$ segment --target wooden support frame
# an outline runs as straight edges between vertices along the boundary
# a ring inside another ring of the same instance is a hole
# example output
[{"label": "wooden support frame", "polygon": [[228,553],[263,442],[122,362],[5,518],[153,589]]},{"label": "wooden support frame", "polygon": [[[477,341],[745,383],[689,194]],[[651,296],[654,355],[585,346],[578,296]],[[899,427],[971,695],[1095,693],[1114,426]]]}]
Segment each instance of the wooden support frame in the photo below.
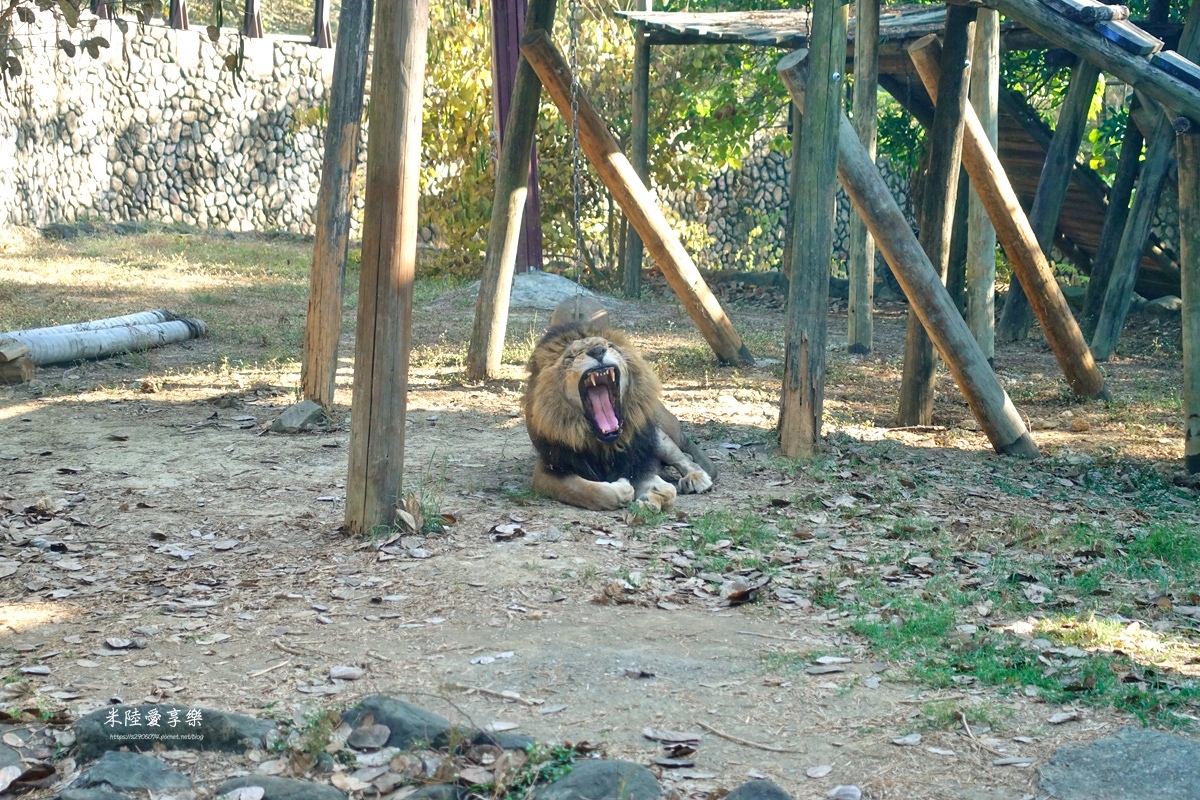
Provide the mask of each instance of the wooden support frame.
[{"label": "wooden support frame", "polygon": [[[722,362],[737,365],[754,364],[753,357],[743,343],[721,305],[712,293],[655,202],[610,133],[608,127],[584,92],[576,93],[580,147],[630,222],[637,230],[671,286],[704,337]],[[533,31],[522,40],[521,51],[564,117],[570,120],[572,113],[571,73],[568,65],[545,30]]]},{"label": "wooden support frame", "polygon": [[[859,215],[863,217],[916,313],[920,317],[991,444],[998,453],[1033,458],[1040,456],[1019,414],[997,379],[945,289],[935,269],[914,235],[907,220],[843,112],[839,125],[838,137],[839,155],[837,162],[838,178]],[[797,108],[803,112],[807,51],[800,50],[783,57],[777,68]]]},{"label": "wooden support frame", "polygon": [[380,2],[376,11],[364,223],[347,486],[345,529],[354,536],[393,526],[398,503],[403,503],[403,471],[412,303],[417,243],[420,155],[424,79],[429,16],[429,0],[409,0],[403,3]]},{"label": "wooden support frame", "polygon": [[90,5],[91,10],[99,20],[108,20],[113,19],[113,5],[117,0],[91,0]]},{"label": "wooden support frame", "polygon": [[[1054,241],[1054,236],[1076,162],[1085,127],[1100,75],[1100,69],[1089,61],[1080,60],[1073,69],[1066,96],[1060,108],[1058,120],[1045,160],[1029,216],[1031,225],[1044,254],[1049,257]],[[1030,303],[1019,281],[1013,280],[1010,285],[997,335],[1002,341],[1015,341],[1027,335],[1031,317]]]},{"label": "wooden support frame", "polygon": [[1103,303],[1112,269],[1129,216],[1130,204],[1136,179],[1139,172],[1144,141],[1141,131],[1133,117],[1133,106],[1137,103],[1136,98],[1132,98],[1130,112],[1118,157],[1117,170],[1107,198],[1107,206],[1100,238],[1090,273],[1082,317],[1084,328],[1093,331]]},{"label": "wooden support frame", "polygon": [[[345,268],[349,242],[354,190],[354,177],[357,170],[364,101],[364,90],[373,13],[374,0],[343,0],[339,14],[339,36],[334,58],[321,178],[314,220],[315,238],[303,348],[301,379],[303,397],[329,409],[335,397],[338,348],[341,331]],[[257,0],[247,0],[248,16],[252,3],[257,14]]]},{"label": "wooden support frame", "polygon": [[329,0],[315,0],[313,31],[311,42],[313,46],[326,49],[333,47],[333,38],[331,34]]},{"label": "wooden support frame", "polygon": [[[870,157],[876,158],[878,73],[879,67],[879,19],[881,0],[857,0],[855,20],[855,38],[853,100],[854,126]],[[847,309],[847,349],[851,354],[869,354],[873,346],[874,242],[860,216],[852,214],[849,221],[850,233],[848,264],[849,294]]]},{"label": "wooden support frame", "polygon": [[1185,468],[1190,474],[1200,473],[1200,134],[1188,132],[1177,134],[1176,147],[1178,156],[1180,249],[1182,310],[1184,441]]},{"label": "wooden support frame", "polygon": [[[947,4],[945,42],[940,58],[938,90],[928,90],[937,97],[933,122],[928,138],[928,167],[923,179],[918,222],[921,243],[943,282],[947,279],[950,253],[950,243],[958,188],[974,31],[975,7]],[[907,322],[904,365],[899,398],[898,423],[903,426],[930,425],[932,420],[936,363],[932,344],[917,314],[911,314]]]},{"label": "wooden support frame", "polygon": [[[1084,398],[1108,398],[1104,377],[1096,365],[1011,185],[972,108],[967,107],[965,117],[963,162],[993,225],[1016,274],[1029,291],[1030,300],[1047,340],[1072,390]],[[920,78],[931,95],[937,92],[939,45],[935,36],[929,36],[911,45],[909,52]]]},{"label": "wooden support frame", "polygon": [[[992,362],[995,355],[995,319],[996,232],[973,186],[969,190],[967,258],[966,269],[966,313],[968,324],[985,356]],[[985,135],[994,150],[998,140],[998,115],[1000,68],[999,55],[1000,47],[999,14],[993,9],[981,8],[977,11],[975,39],[971,77],[970,99]]]},{"label": "wooden support frame", "polygon": [[264,34],[261,15],[261,0],[245,0],[245,5],[241,33],[248,38],[262,38]]},{"label": "wooden support frame", "polygon": [[169,0],[168,18],[167,21],[168,27],[178,30],[189,30],[189,25],[188,12],[186,0]]},{"label": "wooden support frame", "polygon": [[[1176,139],[1171,120],[1163,110],[1175,111],[1179,107],[1169,103],[1165,109],[1154,109],[1149,101],[1144,106],[1153,113],[1153,127],[1146,139],[1146,151],[1137,182],[1137,189],[1111,270],[1091,343],[1092,352],[1097,360],[1104,361],[1110,358],[1117,344],[1131,304],[1139,266],[1153,222],[1162,188],[1169,169]],[[1177,51],[1188,59],[1200,57],[1200,3],[1192,3]],[[1200,120],[1200,116],[1188,115],[1191,119]]]},{"label": "wooden support frame", "polygon": [[949,251],[948,268],[946,283],[949,294],[962,315],[966,318],[966,279],[969,204],[968,195],[970,182],[966,172],[963,168],[960,172],[952,222]]},{"label": "wooden support frame", "polygon": [[[509,110],[502,139],[484,264],[471,337],[468,346],[466,369],[469,380],[485,380],[497,377],[501,367],[512,282],[524,225],[523,218],[527,208],[532,151],[537,123],[542,83],[523,54],[518,60]],[[552,28],[557,6],[556,0],[531,0],[526,12],[525,33]]]},{"label": "wooden support frame", "polygon": [[805,203],[796,209],[792,232],[792,261],[786,309],[784,371],[778,425],[781,453],[788,458],[812,457],[817,447],[822,427],[828,311],[828,298],[837,180],[839,122],[843,117],[844,71],[849,7],[840,0],[813,0],[810,28],[810,63],[803,90],[808,106],[802,117],[798,162],[804,167],[797,178],[798,196]]},{"label": "wooden support frame", "polygon": [[[634,25],[635,44],[632,83],[632,97],[630,131],[630,161],[635,171],[646,185],[650,185],[648,163],[649,92],[651,48],[646,32],[644,23],[639,22]],[[627,226],[623,267],[625,295],[635,299],[640,296],[644,250],[642,240],[633,226]],[[653,0],[640,0],[640,10],[653,11]]]}]

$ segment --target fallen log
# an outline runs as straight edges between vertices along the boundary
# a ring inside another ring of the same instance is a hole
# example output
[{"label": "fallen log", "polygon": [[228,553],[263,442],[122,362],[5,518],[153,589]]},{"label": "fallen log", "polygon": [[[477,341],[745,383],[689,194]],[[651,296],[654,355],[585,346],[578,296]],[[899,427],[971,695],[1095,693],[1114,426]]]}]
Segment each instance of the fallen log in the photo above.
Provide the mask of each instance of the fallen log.
[{"label": "fallen log", "polygon": [[201,320],[179,317],[165,310],[145,313],[169,315],[169,319],[156,322],[96,326],[113,320],[102,320],[65,326],[6,332],[0,337],[28,348],[27,357],[36,365],[100,358],[126,352],[141,351],[205,336],[208,330]]}]

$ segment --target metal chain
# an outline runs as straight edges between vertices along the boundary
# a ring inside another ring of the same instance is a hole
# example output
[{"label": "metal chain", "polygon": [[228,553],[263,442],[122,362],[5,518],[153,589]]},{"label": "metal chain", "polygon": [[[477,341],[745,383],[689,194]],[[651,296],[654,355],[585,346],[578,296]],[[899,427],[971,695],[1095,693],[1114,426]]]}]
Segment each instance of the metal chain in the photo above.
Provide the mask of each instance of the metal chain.
[{"label": "metal chain", "polygon": [[579,99],[580,87],[578,61],[579,37],[578,0],[572,0],[569,4],[569,58],[572,77],[571,90],[571,152],[572,160],[573,230],[576,248],[575,259],[577,291],[581,291],[581,283],[583,271],[583,240],[580,219],[581,210],[582,172],[581,154],[579,140]]}]

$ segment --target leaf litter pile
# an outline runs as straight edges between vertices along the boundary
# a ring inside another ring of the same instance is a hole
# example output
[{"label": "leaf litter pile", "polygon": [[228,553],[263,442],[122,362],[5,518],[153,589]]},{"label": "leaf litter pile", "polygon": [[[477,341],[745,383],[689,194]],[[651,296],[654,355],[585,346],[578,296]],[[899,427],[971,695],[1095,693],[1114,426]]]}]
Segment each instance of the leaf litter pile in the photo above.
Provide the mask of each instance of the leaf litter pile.
[{"label": "leaf litter pile", "polygon": [[[0,468],[0,574],[5,617],[3,706],[32,763],[64,766],[71,717],[116,700],[207,705],[285,720],[295,735],[283,753],[178,756],[191,769],[240,769],[289,776],[312,774],[312,755],[335,747],[337,781],[357,796],[383,796],[398,773],[412,786],[439,774],[437,763],[381,762],[320,719],[371,691],[413,693],[448,715],[472,715],[499,732],[513,726],[545,742],[595,742],[599,753],[646,763],[679,796],[716,797],[750,775],[767,775],[798,796],[851,796],[854,783],[868,796],[956,797],[961,786],[999,786],[1016,799],[1035,788],[1035,766],[1062,743],[1094,738],[1128,722],[1191,730],[1200,717],[1200,563],[1195,484],[1175,474],[1161,442],[1163,423],[1140,405],[1064,408],[1048,355],[1031,346],[1004,379],[1048,457],[1028,464],[988,454],[948,380],[939,381],[937,425],[927,430],[888,430],[886,398],[899,377],[897,362],[857,360],[832,352],[826,443],[820,459],[800,466],[778,458],[771,433],[778,376],[769,365],[739,372],[714,368],[678,308],[652,306],[633,326],[667,385],[666,400],[722,468],[713,493],[680,498],[671,514],[646,517],[571,509],[528,493],[532,454],[517,409],[520,384],[468,385],[437,349],[469,326],[469,310],[447,305],[451,335],[418,325],[425,360],[414,365],[409,410],[409,495],[395,532],[359,541],[341,536],[347,431],[343,417],[297,438],[263,434],[288,401],[289,376],[251,368],[229,373],[171,373],[149,355],[149,375],[108,361],[43,371],[40,385],[3,389],[12,429]],[[494,796],[518,796],[520,767],[482,749],[452,765]],[[749,336],[774,337],[779,316],[740,309]],[[882,350],[902,340],[903,320],[884,318],[878,328]],[[1120,392],[1146,364],[1112,367]]]}]

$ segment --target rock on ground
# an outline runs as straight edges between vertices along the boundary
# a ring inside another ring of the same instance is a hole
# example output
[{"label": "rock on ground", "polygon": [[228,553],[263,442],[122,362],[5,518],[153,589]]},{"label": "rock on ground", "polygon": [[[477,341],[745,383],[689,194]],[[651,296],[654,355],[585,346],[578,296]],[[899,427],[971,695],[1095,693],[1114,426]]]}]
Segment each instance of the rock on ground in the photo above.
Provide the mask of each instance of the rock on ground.
[{"label": "rock on ground", "polygon": [[1040,770],[1040,788],[1059,800],[1127,800],[1131,798],[1152,798],[1156,800],[1196,800],[1200,791],[1200,742],[1180,736],[1125,726],[1115,737],[1098,740],[1086,745],[1067,745],[1059,749]]},{"label": "rock on ground", "polygon": [[193,783],[187,776],[169,769],[159,759],[135,753],[107,752],[98,762],[78,778],[72,788],[81,789],[109,789],[121,791],[146,791],[159,792],[180,789],[190,789]]},{"label": "rock on ground", "polygon": [[790,795],[771,781],[763,779],[749,781],[739,786],[727,795],[726,800],[795,800]]},{"label": "rock on ground", "polygon": [[[261,747],[267,733],[275,727],[273,723],[248,716],[200,708],[200,725],[188,726],[185,721],[190,708],[176,705],[138,705],[134,706],[105,706],[79,719],[75,727],[76,743],[76,757],[81,760],[89,760],[109,751],[124,747],[149,750],[160,740],[170,749],[214,750],[243,753],[247,748],[247,739],[253,747]],[[152,731],[162,734],[164,738],[121,738],[123,734],[144,734]],[[151,710],[160,715],[158,730],[147,725]],[[166,738],[176,733],[196,734],[202,738],[196,739]],[[172,728],[168,723],[168,715],[172,710],[178,712],[178,724]],[[140,726],[125,726],[126,712],[140,722]],[[122,724],[106,724],[115,709]]]},{"label": "rock on ground", "polygon": [[61,792],[58,796],[59,800],[128,800],[127,796],[104,789],[94,788],[90,789],[68,789]]},{"label": "rock on ground", "polygon": [[571,772],[562,778],[534,792],[534,800],[651,800],[660,796],[662,790],[653,774],[643,766],[627,761],[587,760],[575,763]]},{"label": "rock on ground", "polygon": [[[511,308],[531,308],[540,310],[553,311],[561,301],[577,295],[597,298],[608,308],[619,305],[618,301],[596,295],[568,278],[548,272],[535,272],[515,274],[513,281],[509,304]],[[479,282],[471,287],[472,296],[478,296]]]},{"label": "rock on ground", "polygon": [[340,791],[332,786],[313,783],[299,780],[264,776],[245,776],[228,780],[218,786],[215,793],[219,796],[226,794],[236,789],[248,787],[258,787],[264,790],[263,800],[346,800],[346,796]]},{"label": "rock on ground", "polygon": [[385,745],[408,750],[416,742],[427,743],[434,747],[442,747],[447,743],[452,727],[449,721],[443,717],[402,701],[382,696],[368,696],[359,705],[345,711],[342,716],[343,721],[355,728],[367,713],[373,714],[375,724],[386,726],[392,732]]},{"label": "rock on ground", "polygon": [[276,432],[294,434],[307,429],[324,417],[325,411],[319,404],[311,400],[304,400],[291,406],[272,422],[269,430]]}]

